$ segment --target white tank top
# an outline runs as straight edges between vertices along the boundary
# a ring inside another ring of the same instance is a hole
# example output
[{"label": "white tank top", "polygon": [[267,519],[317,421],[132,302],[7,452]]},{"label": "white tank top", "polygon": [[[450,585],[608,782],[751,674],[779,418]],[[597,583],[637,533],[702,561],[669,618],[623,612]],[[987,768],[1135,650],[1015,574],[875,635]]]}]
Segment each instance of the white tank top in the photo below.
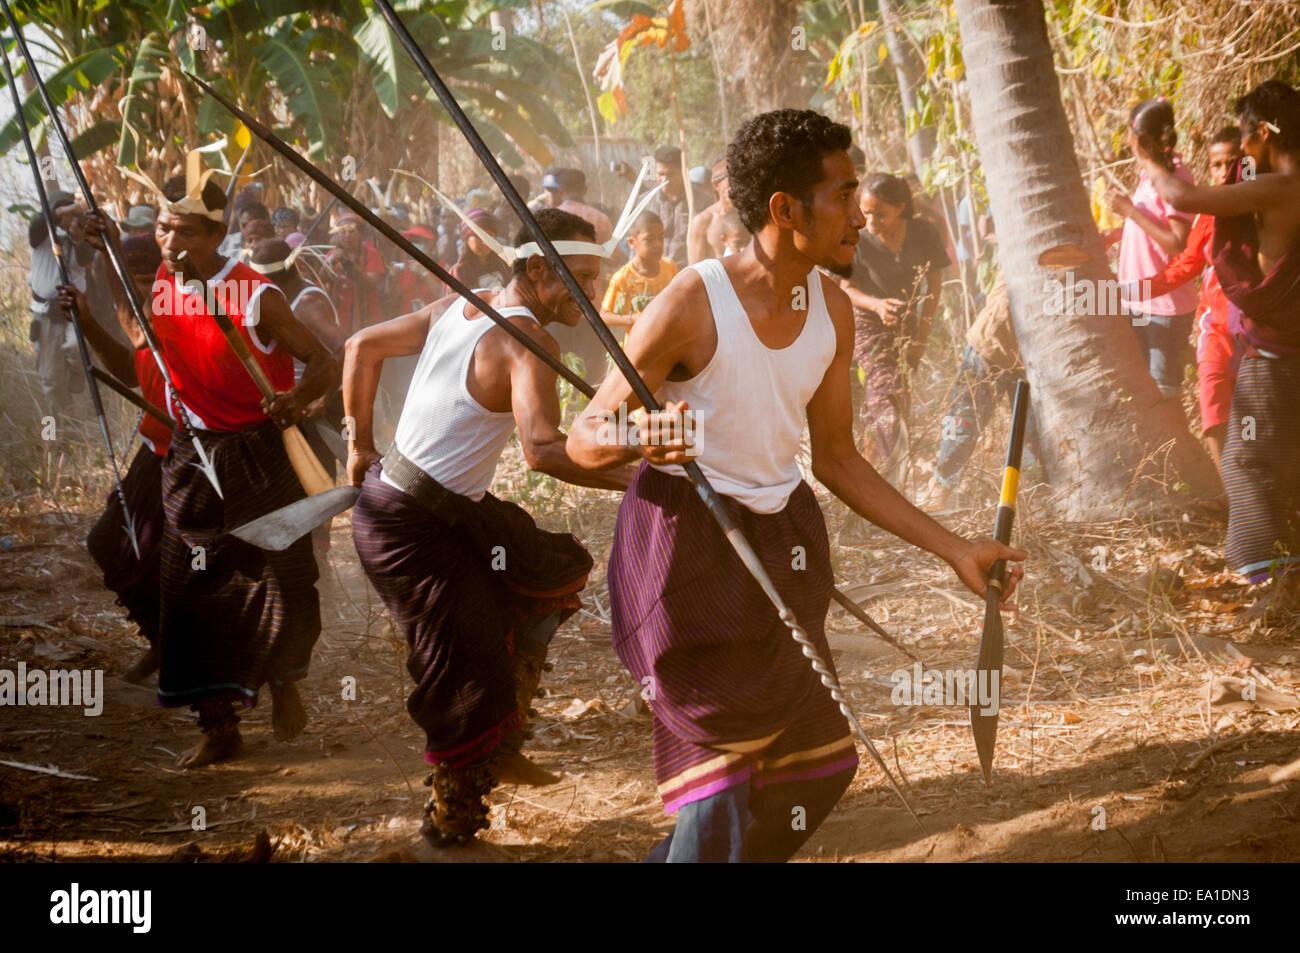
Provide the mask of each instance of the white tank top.
[{"label": "white tank top", "polygon": [[[330,309],[333,319],[337,325],[337,313],[329,296],[323,289],[312,284],[306,284],[290,303],[291,313],[303,298],[310,293],[318,293],[324,298]],[[294,357],[294,376],[295,384],[300,383],[305,367],[305,363]]]},{"label": "white tank top", "polygon": [[[782,510],[802,478],[796,458],[805,424],[805,407],[821,383],[836,351],[836,333],[824,301],[821,275],[816,268],[808,274],[807,316],[797,340],[782,349],[770,349],[759,340],[720,260],[708,259],[691,266],[704,280],[718,343],[710,363],[699,373],[687,381],[666,381],[657,393],[660,401],[686,401],[694,414],[699,453],[695,460],[718,492],[759,513],[770,514]],[[659,467],[663,472],[685,476],[683,468],[675,465]]]},{"label": "white tank top", "polygon": [[[515,426],[513,412],[489,412],[470,395],[466,381],[475,349],[481,337],[497,325],[485,316],[472,321],[465,318],[465,299],[458,299],[431,328],[416,366],[397,427],[394,444],[400,453],[447,489],[476,501],[481,499],[491,483],[498,461]],[[533,316],[525,307],[499,307],[501,315],[522,314]]]}]

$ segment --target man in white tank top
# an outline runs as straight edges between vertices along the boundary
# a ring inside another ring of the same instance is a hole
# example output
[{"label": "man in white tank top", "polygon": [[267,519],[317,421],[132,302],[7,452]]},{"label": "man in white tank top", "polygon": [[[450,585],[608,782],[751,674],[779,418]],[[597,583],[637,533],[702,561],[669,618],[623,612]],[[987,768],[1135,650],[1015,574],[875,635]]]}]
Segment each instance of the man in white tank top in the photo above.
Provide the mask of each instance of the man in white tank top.
[{"label": "man in white tank top", "polygon": [[[547,644],[557,625],[577,610],[592,558],[570,534],[542,532],[522,509],[487,493],[501,452],[516,429],[529,468],[581,486],[625,490],[633,473],[628,467],[595,474],[569,460],[554,371],[462,298],[448,296],[420,310],[361,331],[346,342],[343,389],[346,421],[352,429],[348,477],[364,489],[352,514],[354,537],[363,568],[409,639],[408,669],[417,683],[406,707],[426,734],[426,758],[434,767],[424,835],[436,846],[467,841],[487,823],[483,797],[495,783],[545,784],[558,780],[520,754],[528,712],[543,667]],[[499,292],[478,292],[513,325],[558,358],[560,348],[545,327],[553,323],[572,327],[582,318],[579,308],[545,258],[535,254],[516,261],[509,284]],[[373,438],[373,406],[384,359],[419,354],[393,445],[381,463]],[[589,297],[593,297],[601,259],[594,254],[567,254],[564,241],[593,242],[591,225],[569,213],[547,209],[536,216]]]},{"label": "man in white tank top", "polygon": [[[649,856],[653,860],[786,860],[827,815],[852,778],[857,759],[846,723],[771,606],[722,535],[679,467],[693,458],[717,488],[782,594],[828,661],[823,624],[833,584],[825,526],[812,490],[801,480],[795,459],[805,419],[810,432],[813,472],[822,484],[864,518],[946,560],[970,589],[983,596],[987,572],[998,557],[1021,561],[1026,555],[990,540],[966,540],[945,529],[902,497],[857,452],[853,438],[849,377],[854,337],[851,303],[835,281],[816,270],[851,267],[862,219],[848,129],[813,111],[780,110],[755,117],[740,130],[727,152],[731,200],[754,239],[741,253],[686,268],[651,304],[626,339],[627,356],[666,408],[635,432],[613,423],[641,405],[621,375],[610,374],[569,434],[569,455],[595,472],[645,457],[620,510],[608,572],[616,652],[643,686],[655,718],[656,779],[667,812],[678,813],[677,829]],[[699,413],[693,431],[665,433],[681,412]],[[1023,571],[1015,565],[1009,575],[1008,597]]]}]

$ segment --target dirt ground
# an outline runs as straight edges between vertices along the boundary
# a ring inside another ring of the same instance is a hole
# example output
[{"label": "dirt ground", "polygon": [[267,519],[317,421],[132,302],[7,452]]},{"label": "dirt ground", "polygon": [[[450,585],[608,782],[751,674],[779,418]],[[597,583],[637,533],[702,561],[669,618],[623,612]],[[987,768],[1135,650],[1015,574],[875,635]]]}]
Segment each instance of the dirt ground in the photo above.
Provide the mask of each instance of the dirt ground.
[{"label": "dirt ground", "polygon": [[[631,704],[638,687],[612,654],[603,571],[617,502],[612,494],[543,488],[529,500],[549,528],[567,526],[588,542],[598,563],[581,612],[555,638],[530,751],[564,780],[549,788],[500,788],[492,794],[491,829],[470,847],[434,851],[417,834],[425,771],[420,733],[405,714],[404,645],[359,572],[346,517],[336,520],[321,587],[325,625],[303,693],[312,721],[297,742],[280,744],[271,737],[268,698],[243,716],[247,755],[240,761],[188,772],[175,769],[175,756],[199,737],[190,712],[156,707],[152,685],[135,687],[117,677],[144,644],[105,591],[82,543],[95,511],[10,504],[0,518],[0,668],[103,668],[106,700],[100,717],[60,707],[0,708],[0,760],[85,776],[66,779],[0,763],[0,857],[7,860],[332,861],[637,861],[669,827],[653,783],[649,719]],[[1141,523],[1063,526],[1045,518],[1046,487],[1024,492],[1015,538],[1032,554],[1020,613],[1007,616],[1007,674],[992,785],[982,781],[964,709],[892,705],[890,674],[912,663],[835,607],[828,621],[836,663],[854,710],[893,770],[902,774],[925,829],[919,829],[864,752],[854,785],[799,858],[830,861],[1276,861],[1300,858],[1300,776],[1270,779],[1300,755],[1297,649],[1292,625],[1249,622],[1242,615],[1253,594],[1228,580],[1218,548],[1224,524],[1198,508]],[[976,653],[982,610],[938,561],[879,533],[838,532],[844,511],[826,499],[838,580],[891,632],[934,668],[969,667]],[[992,493],[943,519],[963,533],[988,532]],[[356,702],[342,700],[342,679],[356,678]],[[194,830],[195,807],[203,807],[207,829]]]}]

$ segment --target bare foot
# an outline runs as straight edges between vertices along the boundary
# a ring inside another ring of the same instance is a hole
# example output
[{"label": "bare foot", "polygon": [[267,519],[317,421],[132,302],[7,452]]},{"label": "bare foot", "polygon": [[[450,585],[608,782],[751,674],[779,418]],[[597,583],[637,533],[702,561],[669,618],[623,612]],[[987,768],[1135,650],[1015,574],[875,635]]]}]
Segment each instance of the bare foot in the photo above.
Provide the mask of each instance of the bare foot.
[{"label": "bare foot", "polygon": [[274,737],[281,741],[290,741],[297,737],[306,726],[308,718],[294,683],[287,683],[278,687],[272,686],[272,721]]},{"label": "bare foot", "polygon": [[186,769],[204,766],[221,761],[234,759],[240,756],[243,747],[242,738],[237,728],[233,727],[226,731],[207,734],[201,743],[178,758],[178,766]]},{"label": "bare foot", "polygon": [[513,784],[531,786],[547,786],[558,782],[560,777],[537,765],[520,752],[500,752],[493,760],[488,769],[492,775],[500,784]]},{"label": "bare foot", "polygon": [[125,681],[135,684],[143,683],[149,676],[158,671],[160,666],[159,653],[156,645],[151,645],[131,667],[123,673],[122,677]]}]

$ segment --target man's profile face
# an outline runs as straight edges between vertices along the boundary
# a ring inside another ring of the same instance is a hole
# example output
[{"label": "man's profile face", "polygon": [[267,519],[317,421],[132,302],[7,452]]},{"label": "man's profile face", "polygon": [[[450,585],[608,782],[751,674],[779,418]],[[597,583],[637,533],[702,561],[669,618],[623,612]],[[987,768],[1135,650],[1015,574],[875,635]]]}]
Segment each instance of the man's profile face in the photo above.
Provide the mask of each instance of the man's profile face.
[{"label": "man's profile face", "polygon": [[818,265],[833,270],[852,266],[860,231],[866,222],[858,203],[858,181],[853,164],[845,149],[824,155],[822,160],[823,177],[812,190],[811,201],[805,206],[797,202],[795,206],[802,209],[803,227],[796,227],[796,246]]},{"label": "man's profile face", "polygon": [[159,211],[155,227],[155,236],[162,253],[164,267],[171,274],[180,274],[184,269],[184,263],[191,260],[200,264],[210,262],[217,254],[217,250],[224,237],[224,227],[198,214],[179,214],[165,207]]}]

